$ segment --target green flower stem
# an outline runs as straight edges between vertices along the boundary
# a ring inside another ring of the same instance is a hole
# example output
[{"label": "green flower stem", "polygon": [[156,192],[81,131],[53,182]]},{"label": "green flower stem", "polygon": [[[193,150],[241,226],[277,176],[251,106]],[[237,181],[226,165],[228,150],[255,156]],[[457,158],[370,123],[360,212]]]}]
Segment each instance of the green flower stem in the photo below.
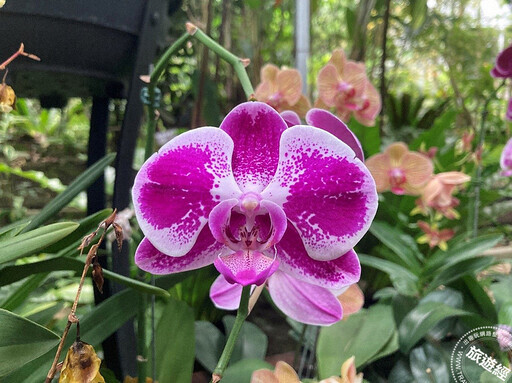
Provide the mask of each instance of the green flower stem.
[{"label": "green flower stem", "polygon": [[147,359],[146,336],[146,320],[147,294],[140,294],[139,298],[137,320],[137,353],[138,357],[137,359],[138,381],[141,382],[145,382],[148,376],[147,371],[147,366],[148,364]]},{"label": "green flower stem", "polygon": [[[473,219],[468,220],[472,223],[472,237],[475,238],[478,234],[479,215],[480,201],[480,194],[482,179],[482,175],[483,167],[480,160],[477,165],[476,176],[474,182],[474,198],[472,215],[469,216]],[[487,98],[483,107],[480,124],[479,134],[478,141],[477,150],[482,147],[485,141],[485,137],[486,133],[485,125],[488,114],[488,107],[491,101],[496,98],[498,91],[506,84],[504,79],[499,86],[493,91],[491,95]]]},{"label": "green flower stem", "polygon": [[248,305],[250,296],[250,286],[245,286],[242,291],[242,293],[239,307],[233,327],[230,333],[221,356],[215,369],[213,374],[217,379],[221,378],[228,364],[232,354],[234,347],[242,326],[249,313]]},{"label": "green flower stem", "polygon": [[192,36],[211,50],[224,60],[232,65],[239,79],[247,98],[249,99],[254,95],[254,90],[245,68],[249,62],[240,58],[231,53],[191,23],[187,23],[187,28],[191,36]]}]

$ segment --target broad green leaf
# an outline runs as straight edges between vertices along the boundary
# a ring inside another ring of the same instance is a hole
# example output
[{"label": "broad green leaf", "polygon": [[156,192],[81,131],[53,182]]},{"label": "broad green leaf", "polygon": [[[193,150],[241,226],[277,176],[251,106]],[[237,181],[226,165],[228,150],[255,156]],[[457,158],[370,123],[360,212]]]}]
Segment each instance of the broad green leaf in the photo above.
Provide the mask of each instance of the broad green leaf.
[{"label": "broad green leaf", "polygon": [[507,325],[512,327],[512,300],[511,300],[502,305],[498,314],[498,323]]},{"label": "broad green leaf", "polygon": [[[97,346],[137,313],[139,294],[130,289],[126,289],[101,303],[83,316],[78,311],[78,316],[80,320],[80,330],[82,340],[94,346]],[[56,352],[56,346],[53,349],[36,359],[28,363],[22,368],[18,369],[4,379],[2,379],[2,383],[16,383],[23,382],[28,383],[43,382],[45,378]],[[70,347],[74,339],[75,330],[72,328],[64,344],[64,350]]]},{"label": "broad green leaf", "polygon": [[371,127],[360,124],[355,118],[351,118],[349,125],[351,130],[358,138],[361,143],[364,150],[365,156],[368,157],[379,152],[381,143],[380,132],[378,126]]},{"label": "broad green leaf", "polygon": [[389,382],[412,383],[418,383],[415,379],[410,370],[409,365],[404,359],[399,359],[395,364],[392,369],[388,378]]},{"label": "broad green leaf", "polygon": [[411,296],[399,294],[395,294],[392,299],[392,304],[394,319],[397,326],[399,326],[402,321],[405,317],[418,303],[418,298]]},{"label": "broad green leaf", "polygon": [[15,236],[19,234],[20,231],[27,225],[28,225],[29,221],[28,219],[22,219],[24,220],[17,221],[13,223],[0,228],[0,242],[7,239]]},{"label": "broad green leaf", "polygon": [[266,369],[273,370],[274,368],[272,365],[259,359],[245,359],[238,362],[227,368],[225,372],[221,381],[223,383],[250,383],[252,374],[255,371],[261,369]]},{"label": "broad green leaf", "polygon": [[111,153],[99,160],[80,175],[67,187],[65,191],[61,193],[46,205],[31,221],[22,231],[24,233],[34,229],[43,224],[56,214],[69,203],[81,192],[85,190],[103,173],[105,168],[112,163],[115,157],[115,153]]},{"label": "broad green leaf", "polygon": [[497,282],[490,285],[490,289],[495,300],[496,304],[496,309],[499,310],[501,306],[510,300],[512,300],[512,297],[510,293],[510,286],[512,286],[512,275],[508,275],[503,277]]},{"label": "broad green leaf", "polygon": [[[53,244],[44,249],[44,252],[49,253],[56,253],[67,247],[71,245],[75,245],[77,242],[81,242],[82,238],[96,229],[101,222],[108,217],[112,213],[112,209],[103,209],[79,221],[79,226],[72,234]],[[75,250],[78,246],[74,246]]]},{"label": "broad green leaf", "polygon": [[329,327],[323,327],[320,331],[317,348],[318,374],[321,379],[333,376],[339,375],[340,368],[343,362],[354,355],[357,367],[363,366],[370,360],[381,352],[388,344],[396,330],[391,307],[387,305],[378,304],[373,306],[369,310],[364,309],[357,313],[352,315],[345,320],[338,322]]},{"label": "broad green leaf", "polygon": [[495,263],[494,259],[490,257],[477,257],[479,258],[469,259],[462,261],[447,268],[443,267],[429,285],[427,291],[432,291],[442,285],[446,285],[464,276],[474,274],[475,272],[483,270]]},{"label": "broad green leaf", "polygon": [[489,319],[492,323],[496,323],[497,319],[496,310],[495,306],[487,293],[480,284],[476,278],[472,275],[468,275],[461,278],[463,284],[464,282],[465,288],[463,291],[465,298],[465,305],[467,305],[469,298],[474,303],[477,312],[482,314],[485,318]]},{"label": "broad green leaf", "polygon": [[405,353],[408,353],[412,347],[434,327],[438,323],[442,320],[447,318],[461,316],[471,314],[466,311],[454,308],[438,302],[426,302],[421,304],[420,304],[414,309],[404,318],[399,327],[399,343],[401,351]]},{"label": "broad green leaf", "polygon": [[0,307],[6,310],[12,311],[21,305],[30,294],[32,292],[37,288],[46,277],[46,274],[37,274],[30,277],[14,290],[1,305]]},{"label": "broad green leaf", "polygon": [[431,276],[439,273],[439,270],[444,270],[463,261],[482,255],[483,252],[493,247],[502,239],[502,235],[491,234],[475,238],[465,242],[460,242],[456,245],[446,251],[439,250],[430,257],[426,262],[423,274],[425,276]]},{"label": "broad green leaf", "polygon": [[226,338],[218,328],[210,322],[206,321],[195,321],[195,342],[196,358],[201,364],[204,367],[210,372],[214,370],[222,353],[225,341]]},{"label": "broad green leaf", "polygon": [[367,266],[386,272],[389,276],[396,290],[401,294],[415,296],[418,292],[418,277],[405,268],[393,262],[364,254],[359,254],[359,259],[361,264]]},{"label": "broad green leaf", "polygon": [[[235,344],[233,354],[231,359],[231,363],[235,363],[239,360],[244,359],[264,359],[267,349],[268,342],[267,337],[255,324],[245,321],[242,326],[237,340]],[[227,315],[223,317],[223,321],[226,332],[226,335],[230,333],[235,321],[235,317],[231,315]]]},{"label": "broad green leaf", "polygon": [[[7,266],[0,269],[0,286],[11,284],[28,276],[38,273],[47,273],[60,270],[70,270],[80,274],[83,270],[84,264],[84,260],[75,258],[61,257],[56,257],[45,260],[28,264]],[[103,268],[103,275],[105,278],[144,293],[168,298],[170,295],[166,290],[113,272]],[[89,269],[89,277],[93,271]]]},{"label": "broad green leaf", "polygon": [[22,257],[31,255],[43,249],[47,246],[65,237],[74,231],[79,225],[73,222],[62,222],[49,225],[30,231],[24,233],[9,239],[0,242],[0,264],[11,261]]},{"label": "broad green leaf", "polygon": [[399,348],[398,339],[398,332],[394,331],[392,336],[388,342],[386,344],[378,353],[374,355],[367,361],[367,365],[371,364],[372,363],[377,360],[392,354],[396,352]]},{"label": "broad green leaf", "polygon": [[169,299],[163,311],[155,333],[156,343],[156,357],[157,379],[159,383],[188,383],[191,381],[194,361],[194,316],[193,311],[186,303],[173,299]]},{"label": "broad green leaf", "polygon": [[417,247],[415,240],[410,236],[385,222],[374,221],[369,231],[380,240],[385,245],[393,251],[402,261],[404,266],[408,267],[413,273],[418,274],[420,270],[420,264],[418,260],[424,259]]},{"label": "broad green leaf", "polygon": [[410,365],[411,371],[417,382],[423,382],[450,383],[450,375],[448,367],[443,357],[442,353],[429,343],[426,343],[412,350],[410,354]]},{"label": "broad green leaf", "polygon": [[[447,287],[441,290],[437,290],[429,294],[420,300],[419,304],[422,304],[426,302],[438,302],[457,309],[462,309],[463,307],[464,299],[462,293],[451,288]],[[452,331],[457,319],[458,318],[453,317],[447,318],[441,321],[428,332],[429,337],[435,340],[440,340],[445,337],[448,332]]]},{"label": "broad green leaf", "polygon": [[0,378],[21,367],[27,363],[41,356],[56,346],[59,342],[59,336],[34,322],[23,318],[6,310],[0,309]]}]

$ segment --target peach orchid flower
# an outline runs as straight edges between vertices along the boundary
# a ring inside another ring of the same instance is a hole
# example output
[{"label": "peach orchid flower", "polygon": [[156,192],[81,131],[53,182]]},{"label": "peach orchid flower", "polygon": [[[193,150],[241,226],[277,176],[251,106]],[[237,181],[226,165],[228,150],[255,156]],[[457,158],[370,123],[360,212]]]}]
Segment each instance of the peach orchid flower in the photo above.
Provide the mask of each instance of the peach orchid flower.
[{"label": "peach orchid flower", "polygon": [[383,192],[389,190],[393,193],[399,195],[407,194],[410,195],[419,195],[422,187],[428,182],[432,175],[433,169],[432,161],[427,157],[417,152],[409,151],[407,145],[401,142],[397,142],[392,144],[382,153],[377,154],[367,159],[366,164],[375,180],[378,192]]},{"label": "peach orchid flower", "polygon": [[301,93],[302,85],[302,80],[299,72],[295,69],[285,69],[281,70],[276,66],[272,64],[266,64],[261,70],[261,82],[257,87],[255,93],[255,98],[260,101],[264,102],[271,106],[279,112],[287,110],[296,111],[302,118],[311,107],[309,100]]},{"label": "peach orchid flower", "polygon": [[447,242],[449,240],[454,236],[455,232],[451,229],[445,229],[439,230],[436,224],[430,226],[426,221],[418,221],[417,224],[420,229],[425,233],[421,236],[416,241],[421,244],[428,243],[431,249],[437,246],[442,250],[446,251],[448,247]]},{"label": "peach orchid flower", "polygon": [[461,172],[452,171],[437,174],[428,182],[423,191],[421,199],[421,203],[423,206],[432,208],[449,219],[454,219],[459,218],[459,213],[453,209],[459,204],[459,200],[452,195],[457,191],[457,189],[470,180],[471,177]]}]

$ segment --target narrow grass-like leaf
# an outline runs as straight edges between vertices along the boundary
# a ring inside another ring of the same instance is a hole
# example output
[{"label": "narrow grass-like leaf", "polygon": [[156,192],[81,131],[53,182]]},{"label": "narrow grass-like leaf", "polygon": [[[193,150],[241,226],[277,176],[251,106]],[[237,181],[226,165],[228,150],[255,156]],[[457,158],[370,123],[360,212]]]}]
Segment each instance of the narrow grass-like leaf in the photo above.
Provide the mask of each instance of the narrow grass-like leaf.
[{"label": "narrow grass-like leaf", "polygon": [[[84,261],[80,259],[64,257],[56,257],[46,260],[20,265],[6,266],[0,270],[0,286],[11,284],[28,276],[38,273],[47,273],[60,270],[69,270],[78,273],[82,272],[84,265]],[[105,278],[143,293],[169,298],[170,294],[166,290],[113,272],[103,268],[103,275]],[[91,275],[91,269],[88,275]]]},{"label": "narrow grass-like leaf", "polygon": [[75,230],[79,225],[78,223],[70,222],[62,222],[45,226],[16,236],[0,242],[0,264],[11,261],[26,256],[32,255],[37,252],[67,236]]},{"label": "narrow grass-like leaf", "polygon": [[67,187],[65,191],[61,193],[46,205],[37,215],[33,217],[31,221],[21,232],[27,232],[36,228],[43,224],[51,218],[70,202],[81,192],[85,190],[102,174],[107,166],[111,164],[115,157],[115,153],[111,153],[99,160],[80,175]]},{"label": "narrow grass-like leaf", "polygon": [[46,274],[37,274],[30,277],[14,290],[1,305],[0,307],[6,310],[12,311],[21,305],[25,300],[41,283],[46,277]]}]

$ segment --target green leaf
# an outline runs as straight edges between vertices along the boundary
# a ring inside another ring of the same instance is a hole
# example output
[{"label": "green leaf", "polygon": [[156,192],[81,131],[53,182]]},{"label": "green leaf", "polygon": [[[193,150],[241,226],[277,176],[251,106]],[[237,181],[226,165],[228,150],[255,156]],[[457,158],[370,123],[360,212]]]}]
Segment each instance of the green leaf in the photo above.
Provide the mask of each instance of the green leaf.
[{"label": "green leaf", "polygon": [[222,353],[226,338],[218,328],[210,322],[206,321],[195,321],[195,340],[196,358],[201,364],[204,367],[210,372],[214,370]]},{"label": "green leaf", "polygon": [[351,130],[357,137],[361,143],[364,149],[365,157],[368,157],[379,152],[380,150],[381,139],[380,138],[380,132],[378,126],[369,127],[361,124],[354,118],[351,118],[349,125]]},{"label": "green leaf", "polygon": [[[57,257],[27,264],[7,266],[0,269],[0,286],[10,284],[36,273],[47,273],[60,270],[70,270],[80,274],[83,270],[84,264],[84,260],[80,259],[64,257]],[[169,298],[170,294],[166,290],[113,272],[103,268],[103,275],[105,278],[144,293]],[[90,268],[88,275],[91,275],[92,271]]]},{"label": "green leaf", "polygon": [[512,327],[512,301],[509,301],[502,305],[498,314],[498,323],[507,325]]},{"label": "green leaf", "polygon": [[395,322],[398,327],[402,321],[405,317],[418,303],[418,299],[415,297],[399,294],[395,294],[392,299],[392,305],[394,317]]},{"label": "green leaf", "polygon": [[[56,253],[69,246],[75,244],[79,241],[81,241],[83,237],[95,230],[102,221],[112,214],[112,209],[103,209],[79,221],[79,226],[72,234],[53,244],[44,249],[44,252],[49,253]],[[76,249],[79,246],[75,246]]]},{"label": "green leaf", "polygon": [[5,226],[0,229],[0,241],[7,240],[5,239],[11,238],[19,234],[20,231],[27,225],[28,225],[29,221],[28,219],[22,219],[24,220],[17,221],[11,224]]},{"label": "green leaf", "polygon": [[482,255],[483,252],[493,247],[502,239],[502,235],[491,234],[478,237],[465,242],[460,242],[456,245],[446,251],[439,250],[428,259],[425,265],[423,275],[428,277],[439,273],[439,270],[444,270],[463,261]]},{"label": "green leaf", "polygon": [[[242,359],[264,359],[267,350],[268,340],[266,335],[253,323],[245,321],[242,326],[237,340],[234,347],[231,363],[235,363]],[[226,331],[226,335],[230,333],[235,321],[235,316],[229,315],[225,315],[222,320]]]},{"label": "green leaf", "polygon": [[423,258],[417,247],[415,240],[410,236],[402,232],[398,229],[385,222],[374,221],[371,226],[370,231],[376,237],[385,245],[393,251],[402,261],[404,266],[408,267],[413,273],[418,274],[421,266],[418,260],[422,260]]},{"label": "green leaf", "polygon": [[429,285],[427,291],[431,291],[435,290],[439,286],[448,284],[462,277],[467,275],[471,275],[476,272],[484,269],[495,263],[494,259],[490,257],[481,257],[473,259],[469,259],[458,263],[447,268],[443,267],[433,280]]},{"label": "green leaf", "polygon": [[411,371],[417,382],[425,382],[448,383],[450,382],[449,370],[441,352],[429,343],[425,343],[425,344],[412,350],[410,354],[410,365]]},{"label": "green leaf", "polygon": [[413,296],[418,293],[418,277],[405,268],[399,265],[389,261],[375,257],[363,254],[358,255],[361,264],[367,266],[386,272],[389,276],[396,290],[401,294]]},{"label": "green leaf", "polygon": [[399,343],[401,351],[407,354],[414,345],[423,337],[438,323],[442,320],[447,318],[461,316],[471,314],[466,311],[454,308],[438,302],[426,302],[421,304],[420,304],[405,317],[399,327]]},{"label": "green leaf", "polygon": [[[88,343],[97,346],[104,340],[135,315],[137,311],[139,295],[131,289],[126,289],[101,303],[83,316],[79,314],[81,338]],[[1,383],[38,382],[44,381],[56,352],[56,346],[53,349],[36,359],[28,363],[22,368],[17,370],[5,378]],[[74,330],[72,329],[64,344],[64,350],[70,347],[74,339]]]},{"label": "green leaf", "polygon": [[38,227],[47,221],[56,214],[71,201],[81,192],[85,190],[103,173],[105,168],[112,163],[115,157],[115,153],[111,153],[99,160],[79,176],[67,187],[65,191],[61,193],[46,205],[31,221],[22,231],[24,233],[34,229]]},{"label": "green leaf", "polygon": [[368,365],[372,363],[377,360],[392,354],[396,352],[399,348],[398,338],[398,332],[394,331],[392,336],[390,339],[379,352],[370,358],[367,362]]},{"label": "green leaf", "polygon": [[356,15],[353,9],[349,7],[345,7],[345,16],[346,26],[350,42],[351,41],[353,41],[355,32],[356,22]]},{"label": "green leaf", "polygon": [[11,261],[26,256],[32,255],[49,245],[65,237],[74,231],[79,225],[73,222],[62,222],[49,225],[30,231],[0,242],[0,264]]},{"label": "green leaf", "polygon": [[6,310],[0,309],[0,378],[21,367],[27,363],[41,356],[57,345],[59,341],[59,337],[54,333],[32,321],[23,318]]},{"label": "green leaf", "polygon": [[262,369],[268,369],[273,371],[274,367],[268,363],[258,359],[245,359],[238,362],[227,368],[225,372],[221,381],[223,383],[250,383],[252,374],[255,370]]},{"label": "green leaf", "polygon": [[317,351],[318,370],[319,378],[326,378],[335,375],[339,375],[340,368],[343,362],[354,355],[357,367],[364,365],[388,346],[388,344],[396,330],[391,307],[387,305],[377,304],[366,310],[364,309],[357,313],[352,315],[345,320],[338,322],[329,327],[325,327],[321,328],[318,340]]},{"label": "green leaf", "polygon": [[28,278],[27,280],[22,283],[22,285],[15,289],[15,291],[4,301],[0,307],[6,310],[12,311],[21,305],[30,294],[33,291],[37,288],[46,277],[46,274],[38,274]]},{"label": "green leaf", "polygon": [[471,298],[477,308],[477,312],[481,313],[485,317],[491,321],[492,323],[496,323],[497,320],[496,309],[488,294],[486,292],[482,287],[475,277],[471,275],[467,275],[462,278],[462,280],[466,287],[467,291],[464,295],[465,295],[466,301]]},{"label": "green leaf", "polygon": [[193,310],[185,303],[174,299],[170,299],[166,304],[156,330],[155,337],[158,341],[156,343],[156,357],[157,379],[159,383],[191,383],[194,360],[194,317]]},{"label": "green leaf", "polygon": [[412,383],[417,383],[410,370],[409,365],[404,359],[399,359],[395,364],[392,369],[388,378],[389,382]]}]

